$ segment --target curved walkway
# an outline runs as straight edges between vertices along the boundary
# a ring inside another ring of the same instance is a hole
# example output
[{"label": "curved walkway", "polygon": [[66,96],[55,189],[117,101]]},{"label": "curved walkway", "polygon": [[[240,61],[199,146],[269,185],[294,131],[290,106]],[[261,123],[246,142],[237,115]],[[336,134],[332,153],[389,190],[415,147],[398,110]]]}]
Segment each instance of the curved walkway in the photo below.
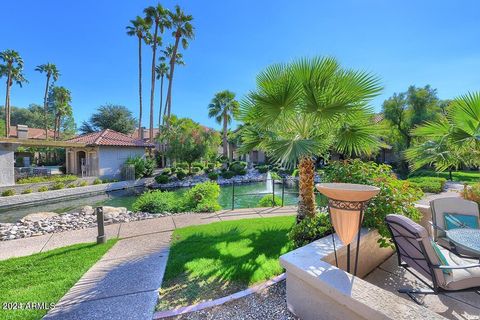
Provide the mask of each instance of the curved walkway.
[{"label": "curved walkway", "polygon": [[[45,317],[45,319],[146,319],[151,320],[152,318],[168,257],[168,251],[171,234],[177,228],[214,222],[250,218],[258,218],[291,215],[295,214],[296,209],[291,206],[281,208],[261,208],[243,209],[206,214],[182,214],[141,221],[117,224],[107,226],[107,236],[120,238],[116,245],[109,250],[69,291]],[[10,257],[27,255],[77,243],[96,241],[96,228],[91,228],[43,236],[0,242],[0,259],[5,259]]]}]

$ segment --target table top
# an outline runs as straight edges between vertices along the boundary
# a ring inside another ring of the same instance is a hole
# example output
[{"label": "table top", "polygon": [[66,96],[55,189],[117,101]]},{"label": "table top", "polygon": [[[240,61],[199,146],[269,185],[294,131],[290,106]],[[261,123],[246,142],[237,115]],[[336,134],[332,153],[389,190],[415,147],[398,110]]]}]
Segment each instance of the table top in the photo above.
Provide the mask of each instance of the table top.
[{"label": "table top", "polygon": [[456,245],[475,252],[480,254],[480,229],[460,228],[448,230],[446,232],[446,237]]}]

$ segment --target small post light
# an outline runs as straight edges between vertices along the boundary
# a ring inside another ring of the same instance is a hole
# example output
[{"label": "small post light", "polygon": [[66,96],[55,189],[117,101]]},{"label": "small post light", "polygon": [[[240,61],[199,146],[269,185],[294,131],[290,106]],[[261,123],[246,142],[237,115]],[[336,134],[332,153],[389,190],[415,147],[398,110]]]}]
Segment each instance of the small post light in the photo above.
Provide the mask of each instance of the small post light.
[{"label": "small post light", "polygon": [[97,223],[98,233],[97,240],[97,244],[101,244],[106,242],[107,239],[105,234],[104,221],[104,216],[103,207],[96,207],[95,212],[96,210]]},{"label": "small post light", "polygon": [[[354,240],[356,234],[357,236],[357,244],[355,256],[354,276],[357,272],[358,260],[360,245],[360,232],[364,211],[370,199],[377,195],[381,189],[376,187],[367,185],[342,183],[321,183],[316,185],[317,190],[328,198],[328,207],[332,224],[338,236],[343,244],[347,246],[347,272],[350,272],[350,245]],[[336,257],[335,241],[333,243]],[[338,261],[336,261],[337,265],[338,268]]]}]

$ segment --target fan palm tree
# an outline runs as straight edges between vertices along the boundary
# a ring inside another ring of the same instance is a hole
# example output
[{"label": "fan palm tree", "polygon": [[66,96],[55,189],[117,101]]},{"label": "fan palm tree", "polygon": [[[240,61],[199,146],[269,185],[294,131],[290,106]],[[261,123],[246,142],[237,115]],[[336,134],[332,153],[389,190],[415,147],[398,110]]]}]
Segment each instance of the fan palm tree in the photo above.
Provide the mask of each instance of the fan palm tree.
[{"label": "fan palm tree", "polygon": [[371,109],[368,104],[381,90],[378,78],[365,72],[343,69],[334,58],[313,58],[311,59],[301,59],[289,64],[277,64],[269,67],[257,76],[257,88],[248,95],[241,103],[239,119],[243,121],[241,152],[248,152],[254,149],[264,150],[267,155],[276,161],[288,167],[299,166],[299,203],[297,221],[307,216],[315,216],[314,179],[315,170],[314,161],[317,156],[328,156],[328,152],[333,149],[347,155],[372,154],[380,145],[375,126],[371,122]]},{"label": "fan palm tree", "polygon": [[[185,14],[181,8],[177,4],[175,7],[175,11],[169,13],[169,17],[171,25],[171,27],[173,30],[172,34],[175,39],[174,45],[169,64],[169,81],[166,100],[168,108],[167,109],[167,120],[169,119],[171,114],[171,107],[173,78],[176,62],[177,54],[180,42],[182,43],[182,46],[185,50],[188,46],[188,40],[193,39],[194,37],[194,28],[191,22],[194,16]],[[169,122],[167,121],[167,126]]]},{"label": "fan palm tree", "polygon": [[433,165],[440,171],[457,167],[462,164],[469,165],[480,165],[480,92],[466,94],[455,99],[449,104],[445,111],[447,115],[436,121],[430,121],[414,129],[412,133],[415,137],[423,141],[419,144],[407,150],[405,154],[413,169],[417,169],[427,165]]},{"label": "fan palm tree", "polygon": [[168,73],[168,66],[165,62],[164,63],[165,59],[163,56],[159,58],[160,62],[156,67],[155,69],[156,73],[156,79],[161,81],[160,82],[160,94],[159,113],[158,122],[159,126],[161,125],[161,121],[163,101],[163,87],[165,75],[166,77]]},{"label": "fan palm tree", "polygon": [[23,68],[23,60],[19,54],[19,53],[13,50],[6,50],[1,52],[0,53],[0,60],[4,62],[4,64],[0,64],[0,77],[4,76],[7,78],[6,83],[5,113],[5,136],[8,137],[10,136],[10,118],[11,114],[10,105],[10,89],[14,82],[22,88],[23,83],[28,82],[25,78],[22,72]]},{"label": "fan palm tree", "polygon": [[138,40],[138,56],[139,88],[139,112],[138,127],[140,131],[142,127],[143,106],[142,99],[142,42],[146,41],[148,35],[148,31],[150,26],[141,16],[137,16],[135,20],[130,21],[131,25],[126,27],[127,31],[127,35],[132,36],[136,36]]},{"label": "fan palm tree", "polygon": [[146,21],[153,25],[154,30],[152,39],[151,43],[152,51],[151,78],[150,106],[150,126],[149,131],[150,141],[153,141],[154,104],[155,82],[155,78],[156,54],[157,46],[161,44],[161,37],[159,37],[158,33],[163,34],[165,28],[170,27],[170,21],[168,18],[169,11],[161,6],[159,3],[155,6],[148,7],[143,11],[146,15]]},{"label": "fan palm tree", "polygon": [[57,81],[60,75],[60,73],[55,64],[49,63],[46,64],[43,64],[36,67],[35,70],[41,73],[45,73],[46,75],[46,84],[44,94],[44,106],[45,128],[45,139],[48,139],[48,92],[50,85],[50,80],[52,77],[53,81],[52,85]]},{"label": "fan palm tree", "polygon": [[215,118],[216,122],[223,125],[222,133],[223,155],[224,157],[228,157],[228,124],[230,124],[233,116],[238,113],[239,105],[238,101],[235,100],[235,93],[226,90],[216,93],[214,97],[209,105],[209,118]]},{"label": "fan palm tree", "polygon": [[71,94],[69,90],[64,87],[53,87],[51,92],[50,103],[53,110],[55,116],[54,129],[54,140],[59,139],[59,134],[61,126],[61,121],[64,116],[68,116],[72,115],[72,108],[70,104],[71,102]]}]

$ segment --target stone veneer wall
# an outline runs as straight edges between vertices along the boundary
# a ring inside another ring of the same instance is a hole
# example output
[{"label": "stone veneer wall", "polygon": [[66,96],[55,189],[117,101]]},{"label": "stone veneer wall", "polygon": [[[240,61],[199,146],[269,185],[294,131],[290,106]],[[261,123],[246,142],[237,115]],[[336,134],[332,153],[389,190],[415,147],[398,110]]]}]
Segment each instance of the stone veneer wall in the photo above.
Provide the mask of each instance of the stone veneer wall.
[{"label": "stone veneer wall", "polygon": [[10,145],[6,144],[2,144],[0,147],[0,186],[8,185],[12,185],[15,183],[14,172],[14,147]]},{"label": "stone veneer wall", "polygon": [[[29,189],[33,190],[31,191],[33,192],[37,192],[38,188],[45,186],[49,187],[53,186],[56,182],[45,182],[41,183],[18,184],[5,186],[0,187],[0,195],[3,191],[8,190],[15,190],[15,194],[21,194],[24,190]],[[62,182],[66,185],[73,182],[74,184],[78,184],[82,181],[86,181],[89,185],[93,183],[93,181],[98,177],[86,177],[84,178],[78,178],[78,179],[71,182]]]}]

